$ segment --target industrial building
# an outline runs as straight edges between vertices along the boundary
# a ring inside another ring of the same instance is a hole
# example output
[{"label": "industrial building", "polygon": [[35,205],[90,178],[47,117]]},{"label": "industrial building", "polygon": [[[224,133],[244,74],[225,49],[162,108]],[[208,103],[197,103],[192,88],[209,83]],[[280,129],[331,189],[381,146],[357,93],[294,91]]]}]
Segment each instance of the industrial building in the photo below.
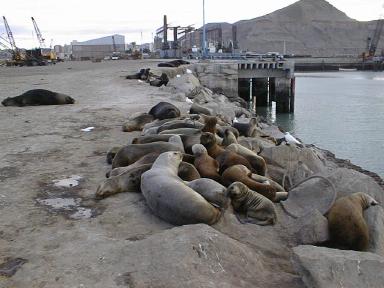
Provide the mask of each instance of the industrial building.
[{"label": "industrial building", "polygon": [[71,58],[74,60],[80,60],[101,59],[105,57],[111,56],[117,53],[125,53],[125,36],[116,34],[113,35],[81,42],[75,40],[71,42],[72,54]]}]

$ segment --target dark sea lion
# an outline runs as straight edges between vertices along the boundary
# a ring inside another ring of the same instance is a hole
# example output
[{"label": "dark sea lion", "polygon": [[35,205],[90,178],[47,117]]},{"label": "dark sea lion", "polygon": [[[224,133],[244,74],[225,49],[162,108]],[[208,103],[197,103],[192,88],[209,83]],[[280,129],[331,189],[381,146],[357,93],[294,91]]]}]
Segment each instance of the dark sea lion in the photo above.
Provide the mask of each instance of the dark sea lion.
[{"label": "dark sea lion", "polygon": [[277,189],[273,185],[261,183],[256,181],[257,180],[252,179],[252,173],[247,174],[243,172],[250,170],[245,170],[243,165],[235,165],[228,168],[223,172],[222,177],[222,183],[226,186],[228,186],[234,182],[240,182],[246,185],[250,189],[261,194],[269,199],[274,202],[278,202],[279,201],[287,198],[288,192],[282,192],[280,191],[277,195]]},{"label": "dark sea lion", "polygon": [[135,115],[129,119],[128,120],[127,122],[123,124],[122,131],[127,132],[137,131],[141,131],[144,128],[145,124],[152,122],[154,119],[153,115],[151,115],[147,113],[141,113],[137,115]]},{"label": "dark sea lion", "polygon": [[236,122],[234,122],[232,126],[238,130],[240,134],[240,135],[248,137],[253,137],[255,132],[255,130],[257,127],[257,118],[253,117],[249,120],[249,122],[248,123]]},{"label": "dark sea lion", "polygon": [[148,114],[153,115],[155,119],[164,120],[162,119],[167,119],[176,118],[180,116],[180,110],[174,105],[170,103],[166,102],[159,102],[159,103],[152,107],[148,113]]},{"label": "dark sea lion", "polygon": [[141,70],[137,73],[130,75],[126,76],[126,79],[136,79],[147,80],[150,74],[150,68],[146,68],[148,69],[139,69]]},{"label": "dark sea lion", "polygon": [[141,136],[133,138],[131,144],[142,144],[156,142],[162,141],[163,142],[168,142],[169,138],[175,134],[153,134],[149,135]]},{"label": "dark sea lion", "polygon": [[168,75],[166,73],[162,73],[160,77],[156,77],[155,79],[149,81],[150,85],[151,86],[160,87],[164,85],[164,86],[168,86],[167,85],[169,81]]},{"label": "dark sea lion", "polygon": [[26,92],[18,96],[14,97],[9,97],[2,101],[2,105],[7,106],[17,106],[21,107],[26,106],[49,105],[56,105],[71,104],[76,103],[74,99],[67,95],[43,89],[34,89]]},{"label": "dark sea lion", "polygon": [[327,215],[328,220],[331,245],[337,248],[342,249],[361,251],[365,251],[368,249],[369,239],[369,230],[366,222],[363,216],[363,211],[371,206],[379,204],[378,202],[366,193],[359,192],[337,199],[329,211]]},{"label": "dark sea lion", "polygon": [[228,194],[231,199],[231,203],[235,211],[245,213],[247,218],[249,217],[253,218],[252,221],[248,221],[260,225],[274,225],[277,220],[277,215],[276,210],[272,201],[260,194],[250,189],[244,184],[240,182],[233,182],[228,188]]},{"label": "dark sea lion", "polygon": [[201,144],[196,144],[192,146],[192,151],[195,157],[194,165],[199,172],[201,176],[201,177],[208,178],[212,179],[220,183],[221,181],[221,177],[219,173],[219,163],[209,155],[205,147]]},{"label": "dark sea lion", "polygon": [[193,103],[190,108],[189,113],[192,114],[198,114],[211,115],[214,113],[211,110],[203,106],[196,103]]},{"label": "dark sea lion", "polygon": [[175,225],[184,225],[200,223],[211,225],[217,222],[221,215],[220,211],[203,198],[202,196],[188,186],[177,176],[178,168],[182,160],[182,154],[179,152],[165,152],[158,157],[151,169],[142,174],[141,183],[141,190],[148,205],[152,212],[164,220]]}]

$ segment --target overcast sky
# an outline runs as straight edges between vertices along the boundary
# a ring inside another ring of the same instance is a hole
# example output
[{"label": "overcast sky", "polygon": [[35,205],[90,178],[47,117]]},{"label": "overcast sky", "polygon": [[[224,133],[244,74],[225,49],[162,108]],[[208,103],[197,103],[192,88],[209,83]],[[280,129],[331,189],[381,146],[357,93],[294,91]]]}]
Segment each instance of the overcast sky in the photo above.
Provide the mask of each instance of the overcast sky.
[{"label": "overcast sky", "polygon": [[[183,26],[194,25],[199,28],[202,24],[202,0],[151,0],[139,1],[118,0],[108,1],[74,0],[59,1],[45,0],[15,0],[9,1],[1,0],[0,11],[7,19],[13,33],[17,46],[28,48],[38,46],[30,16],[34,17],[45,39],[48,47],[53,38],[53,45],[60,44],[68,44],[73,40],[83,41],[113,34],[124,34],[127,43],[135,41],[138,43],[151,42],[153,32],[162,25],[163,14],[167,14],[170,25],[179,25]],[[206,12],[206,22],[226,22],[233,23],[240,20],[250,19],[267,14],[296,2],[295,0],[238,0],[234,1],[212,0],[205,0]],[[384,12],[383,6],[384,0],[327,0],[334,6],[345,13],[350,17],[362,21],[378,19],[380,14]],[[0,35],[6,37],[4,25],[0,20]]]}]

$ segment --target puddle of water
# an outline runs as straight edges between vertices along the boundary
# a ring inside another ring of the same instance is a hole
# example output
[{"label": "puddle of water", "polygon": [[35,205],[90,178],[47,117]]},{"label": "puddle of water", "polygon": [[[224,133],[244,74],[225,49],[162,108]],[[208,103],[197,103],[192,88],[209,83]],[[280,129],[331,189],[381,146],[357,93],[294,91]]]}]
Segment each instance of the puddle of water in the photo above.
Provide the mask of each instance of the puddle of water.
[{"label": "puddle of water", "polygon": [[58,180],[53,180],[54,184],[54,186],[58,187],[69,188],[74,187],[79,185],[79,180],[83,179],[82,178],[81,176],[76,175],[72,175],[70,178]]},{"label": "puddle of water", "polygon": [[80,200],[81,199],[69,198],[53,198],[49,199],[37,199],[37,202],[41,204],[46,206],[50,206],[51,208],[59,210],[60,209],[68,210],[72,210],[76,207],[79,206]]},{"label": "puddle of water", "polygon": [[80,207],[78,207],[76,212],[68,217],[70,217],[72,219],[78,220],[83,219],[88,219],[92,217],[93,215],[92,210],[88,208]]}]

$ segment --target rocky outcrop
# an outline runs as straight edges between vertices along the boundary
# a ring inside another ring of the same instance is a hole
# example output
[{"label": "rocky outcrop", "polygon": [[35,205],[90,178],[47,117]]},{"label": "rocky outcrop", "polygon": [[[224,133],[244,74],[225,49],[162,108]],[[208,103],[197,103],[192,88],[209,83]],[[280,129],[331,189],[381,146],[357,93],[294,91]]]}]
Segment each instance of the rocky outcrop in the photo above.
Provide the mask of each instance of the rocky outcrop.
[{"label": "rocky outcrop", "polygon": [[314,287],[318,288],[349,287],[347,288],[374,287],[383,287],[384,280],[384,276],[382,272],[384,268],[384,258],[376,254],[326,248],[311,246],[298,246],[293,249],[293,265],[301,276],[303,281],[308,288]]}]

